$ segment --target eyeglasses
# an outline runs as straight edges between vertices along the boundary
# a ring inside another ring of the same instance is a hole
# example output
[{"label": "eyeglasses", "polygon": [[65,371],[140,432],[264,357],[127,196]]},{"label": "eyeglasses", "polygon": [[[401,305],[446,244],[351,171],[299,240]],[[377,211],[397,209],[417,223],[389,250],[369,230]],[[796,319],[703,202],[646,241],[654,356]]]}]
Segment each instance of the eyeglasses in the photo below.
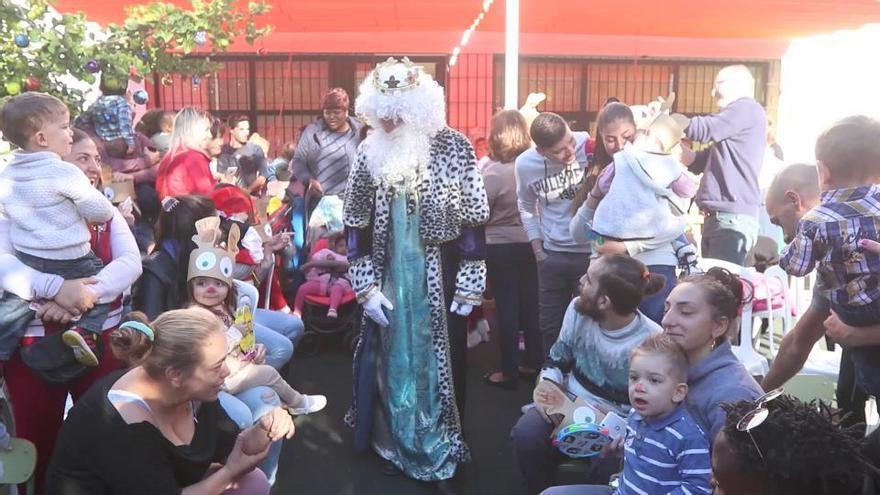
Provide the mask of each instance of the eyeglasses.
[{"label": "eyeglasses", "polygon": [[736,427],[738,431],[747,433],[761,458],[764,463],[764,456],[754,437],[750,431],[761,425],[766,420],[769,415],[769,410],[766,406],[769,402],[779,397],[784,393],[784,389],[781,387],[770,391],[758,398],[755,404],[755,408],[745,414],[737,423]]}]

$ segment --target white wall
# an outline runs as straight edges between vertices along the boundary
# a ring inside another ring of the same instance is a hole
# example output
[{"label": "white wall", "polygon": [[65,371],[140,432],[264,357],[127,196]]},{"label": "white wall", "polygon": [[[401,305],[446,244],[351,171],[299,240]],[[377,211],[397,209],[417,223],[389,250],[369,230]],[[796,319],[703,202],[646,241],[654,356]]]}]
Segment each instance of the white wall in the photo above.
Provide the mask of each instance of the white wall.
[{"label": "white wall", "polygon": [[880,120],[880,24],[871,24],[857,30],[839,31],[831,34],[797,39],[792,42],[782,59],[780,90],[780,99],[777,122],[777,140],[784,149],[786,162],[814,162],[814,144],[818,135],[836,120],[849,115],[864,114]]}]

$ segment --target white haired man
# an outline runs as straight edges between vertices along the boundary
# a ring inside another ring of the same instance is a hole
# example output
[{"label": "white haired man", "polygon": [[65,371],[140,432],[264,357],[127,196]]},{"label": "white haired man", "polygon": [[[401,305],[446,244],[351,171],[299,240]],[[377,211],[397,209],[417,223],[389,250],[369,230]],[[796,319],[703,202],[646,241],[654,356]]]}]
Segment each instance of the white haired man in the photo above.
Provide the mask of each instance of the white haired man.
[{"label": "white haired man", "polygon": [[702,143],[713,143],[708,148],[696,153],[686,153],[682,160],[694,172],[703,174],[695,201],[705,216],[702,238],[702,257],[721,259],[743,266],[747,252],[755,245],[759,228],[758,211],[762,204],[758,180],[766,146],[766,118],[764,108],[754,99],[755,82],[750,70],[741,64],[722,68],[715,79],[712,94],[721,110],[716,114],[692,117],[685,133],[688,139]]},{"label": "white haired man", "polygon": [[346,419],[355,429],[355,449],[366,450],[370,445],[386,462],[386,474],[398,469],[414,479],[435,483],[438,493],[453,493],[451,482],[458,463],[469,460],[469,451],[463,439],[460,420],[464,397],[466,334],[465,318],[481,300],[486,274],[483,224],[489,219],[487,197],[472,147],[466,137],[446,126],[444,90],[429,76],[405,57],[401,62],[391,58],[377,66],[361,84],[355,108],[375,130],[360,146],[345,192],[343,221],[347,230],[351,282],[365,310],[364,328],[354,361],[354,404]]}]

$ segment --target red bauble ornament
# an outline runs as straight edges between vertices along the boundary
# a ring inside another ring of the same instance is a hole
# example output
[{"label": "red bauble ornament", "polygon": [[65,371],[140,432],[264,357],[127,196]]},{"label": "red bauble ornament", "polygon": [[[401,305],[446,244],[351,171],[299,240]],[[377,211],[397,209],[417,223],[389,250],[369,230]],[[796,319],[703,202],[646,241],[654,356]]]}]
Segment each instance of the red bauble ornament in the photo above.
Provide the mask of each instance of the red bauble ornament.
[{"label": "red bauble ornament", "polygon": [[264,47],[262,47],[257,50],[257,54],[261,56],[266,55],[267,51]]},{"label": "red bauble ornament", "polygon": [[25,81],[25,87],[27,91],[35,91],[39,89],[41,84],[40,80],[36,76],[32,75],[27,77]]}]

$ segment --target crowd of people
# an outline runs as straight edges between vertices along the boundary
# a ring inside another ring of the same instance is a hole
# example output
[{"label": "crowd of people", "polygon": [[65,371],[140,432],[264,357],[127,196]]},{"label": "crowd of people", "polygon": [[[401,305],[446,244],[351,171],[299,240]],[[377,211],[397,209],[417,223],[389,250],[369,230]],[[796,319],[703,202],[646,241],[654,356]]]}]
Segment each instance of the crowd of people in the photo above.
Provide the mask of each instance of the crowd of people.
[{"label": "crowd of people", "polygon": [[[754,97],[754,78],[744,65],[721,69],[711,90],[720,112],[691,118],[669,112],[672,96],[639,107],[611,99],[597,116],[596,137],[575,130],[558,114],[499,110],[489,125],[484,157],[464,135],[446,126],[444,88],[407,58],[379,63],[359,87],[354,106],[345,90],[332,88],[322,100],[322,114],[270,162],[269,146],[240,114],[221,120],[201,109],[151,110],[134,125],[128,94],[102,85],[102,97],[75,119],[60,100],[32,91],[7,99],[0,110],[0,131],[17,149],[0,173],[0,367],[13,407],[16,434],[37,445],[36,493],[93,494],[266,494],[275,481],[282,442],[294,436],[293,416],[321,412],[329,397],[298,392],[287,383],[284,372],[304,331],[304,307],[317,296],[327,298],[319,318],[338,320],[346,300],[355,300],[361,317],[353,365],[353,390],[347,415],[355,451],[374,451],[384,462],[383,471],[434,484],[438,494],[456,493],[455,474],[471,455],[463,432],[468,332],[487,293],[495,300],[500,363],[483,381],[506,391],[537,380],[534,396],[509,434],[526,493],[767,493],[872,493],[879,460],[874,437],[864,438],[857,396],[880,393],[880,243],[880,121],[856,115],[834,124],[816,142],[817,165],[789,164],[763,192],[759,180],[767,149],[767,116]],[[762,214],[785,232],[777,263],[793,277],[819,271],[811,305],[784,339],[767,377],[758,383],[733,353],[742,311],[754,292],[749,283],[723,267],[702,268],[697,255],[743,266],[757,242]],[[584,466],[585,486],[555,487],[557,467],[566,457],[553,440],[565,420],[546,406],[546,382],[559,386],[567,397],[626,424]],[[825,333],[845,347],[837,404],[851,414],[843,419],[825,404],[805,404],[781,392]],[[703,218],[698,251],[688,220],[692,202]],[[64,419],[68,393],[75,404]]]}]

